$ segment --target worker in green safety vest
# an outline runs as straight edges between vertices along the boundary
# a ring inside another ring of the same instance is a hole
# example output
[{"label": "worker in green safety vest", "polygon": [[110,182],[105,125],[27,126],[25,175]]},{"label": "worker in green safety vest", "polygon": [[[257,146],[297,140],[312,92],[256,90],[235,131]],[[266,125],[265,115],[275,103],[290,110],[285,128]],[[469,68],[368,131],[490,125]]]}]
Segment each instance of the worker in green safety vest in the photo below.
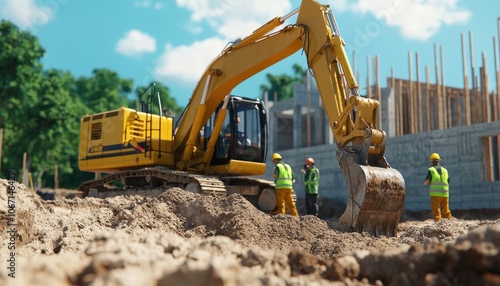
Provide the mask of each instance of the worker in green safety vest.
[{"label": "worker in green safety vest", "polygon": [[305,201],[306,213],[309,215],[313,215],[318,216],[319,207],[318,206],[318,196],[319,182],[320,176],[318,168],[315,166],[315,162],[313,158],[307,158],[304,165],[304,169],[301,170],[304,175],[305,195]]},{"label": "worker in green safety vest", "polygon": [[449,177],[447,169],[446,169],[440,165],[441,158],[438,153],[434,153],[430,155],[431,166],[428,170],[428,173],[424,181],[424,185],[429,185],[429,191],[431,207],[432,212],[434,217],[434,221],[438,221],[442,218],[452,218],[451,212],[449,208]]},{"label": "worker in green safety vest", "polygon": [[293,183],[295,183],[295,178],[291,167],[287,164],[283,162],[280,154],[276,153],[272,156],[273,163],[276,165],[273,176],[275,178],[276,202],[277,209],[275,214],[285,214],[285,205],[293,216],[298,216],[298,212],[292,197],[293,191]]}]

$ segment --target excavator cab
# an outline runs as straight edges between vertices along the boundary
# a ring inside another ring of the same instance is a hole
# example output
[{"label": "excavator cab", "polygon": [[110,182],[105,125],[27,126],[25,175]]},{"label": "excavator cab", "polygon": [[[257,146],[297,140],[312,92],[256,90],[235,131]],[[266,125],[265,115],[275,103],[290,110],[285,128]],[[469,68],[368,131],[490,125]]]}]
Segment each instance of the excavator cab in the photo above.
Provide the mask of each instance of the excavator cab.
[{"label": "excavator cab", "polygon": [[[267,126],[267,122],[265,110],[263,102],[257,99],[244,98],[244,97],[231,96],[227,105],[227,109],[223,124],[218,136],[213,156],[211,162],[212,166],[229,164],[230,160],[236,160],[250,162],[265,163],[266,154]],[[209,119],[202,129],[202,142],[208,142],[211,136],[215,126],[217,117],[225,104],[221,104]]]}]

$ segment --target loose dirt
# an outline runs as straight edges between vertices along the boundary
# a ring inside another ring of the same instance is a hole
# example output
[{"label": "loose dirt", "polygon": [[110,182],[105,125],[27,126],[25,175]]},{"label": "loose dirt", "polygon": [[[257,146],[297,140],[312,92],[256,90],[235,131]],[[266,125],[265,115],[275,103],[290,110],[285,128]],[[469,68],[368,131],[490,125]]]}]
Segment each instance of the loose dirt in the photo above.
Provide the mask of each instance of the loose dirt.
[{"label": "loose dirt", "polygon": [[[2,258],[0,270],[0,285],[254,285],[500,285],[500,210],[454,211],[455,219],[446,219],[434,224],[428,212],[405,212],[398,229],[398,237],[374,237],[365,233],[350,232],[335,221],[346,206],[322,200],[320,218],[309,216],[267,215],[257,210],[240,195],[232,195],[226,198],[199,195],[176,188],[166,189],[159,197],[119,196],[105,199],[89,198],[58,198],[53,201],[46,201],[15,182],[15,201],[16,226],[10,227],[6,218],[1,221],[0,253]],[[0,179],[0,208],[3,219],[8,217],[9,204],[7,192],[10,182]],[[9,257],[15,257],[15,267],[9,269]],[[11,238],[12,233],[15,237],[14,249],[9,249]]]}]

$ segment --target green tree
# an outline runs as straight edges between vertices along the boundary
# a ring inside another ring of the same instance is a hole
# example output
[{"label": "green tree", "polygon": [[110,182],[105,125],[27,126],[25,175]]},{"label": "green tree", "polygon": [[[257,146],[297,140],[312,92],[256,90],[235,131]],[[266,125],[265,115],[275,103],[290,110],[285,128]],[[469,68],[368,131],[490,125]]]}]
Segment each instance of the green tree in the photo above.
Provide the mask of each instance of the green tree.
[{"label": "green tree", "polygon": [[38,174],[43,171],[47,180],[43,185],[52,185],[54,172],[54,167],[58,164],[60,179],[59,179],[61,186],[70,187],[75,187],[81,182],[75,182],[72,175],[78,172],[79,123],[82,115],[88,112],[88,109],[77,95],[73,92],[75,81],[72,75],[68,72],[53,69],[45,72],[43,81],[40,88],[38,105],[30,111],[30,118],[37,122],[37,126],[30,132],[31,135],[28,144],[28,150],[31,172]]},{"label": "green tree", "polygon": [[[28,152],[28,169],[34,174],[34,179],[43,173],[45,180],[43,186],[50,186],[53,182],[54,166],[58,165],[60,187],[75,187],[85,180],[91,179],[94,174],[78,171],[78,153],[80,120],[83,115],[118,109],[122,106],[132,106],[136,104],[127,100],[132,91],[133,80],[121,78],[116,72],[106,69],[95,69],[90,77],[81,77],[76,79],[68,72],[52,69],[44,72],[41,60],[45,52],[36,38],[27,31],[23,31],[8,21],[0,21],[0,128],[4,128],[2,168],[5,175],[8,170],[18,171],[22,168],[23,153]],[[171,95],[168,87],[158,84],[154,87],[160,94],[162,105],[172,116],[180,114],[182,110]],[[140,87],[135,90],[139,96],[135,103],[147,98],[146,87]],[[157,96],[155,96],[156,112],[158,112]]]},{"label": "green tree", "polygon": [[43,68],[40,60],[43,56],[45,51],[40,45],[37,39],[27,31],[22,31],[16,26],[8,21],[2,20],[0,23],[0,119],[0,127],[4,128],[2,170],[12,170],[17,171],[21,169],[22,163],[23,153],[27,151],[29,146],[30,132],[39,124],[31,118],[29,111],[33,109],[37,106],[39,98],[39,91],[43,76]]},{"label": "green tree", "polygon": [[167,115],[172,116],[178,115],[182,112],[183,108],[178,106],[176,100],[171,96],[169,88],[159,83],[152,83],[148,86],[141,86],[136,88],[136,92],[138,99],[131,101],[129,106],[132,108],[139,109],[141,102],[152,102],[153,110],[152,108],[152,113],[159,114],[158,93],[160,94],[160,99],[162,108],[162,112],[166,111]]},{"label": "green tree", "polygon": [[267,92],[268,96],[268,100],[274,101],[274,96],[276,92],[277,96],[277,100],[279,101],[293,97],[293,89],[295,84],[299,83],[303,83],[305,75],[307,71],[298,64],[294,64],[292,67],[294,72],[293,76],[286,75],[288,74],[275,75],[268,73],[266,77],[268,81],[268,85],[264,84],[260,86],[262,93]]},{"label": "green tree", "polygon": [[106,69],[94,69],[91,77],[81,77],[76,82],[76,92],[80,97],[85,105],[89,107],[92,113],[104,112],[117,109],[123,106],[128,106],[127,95],[132,91],[133,81],[130,79],[122,79],[116,72]]}]

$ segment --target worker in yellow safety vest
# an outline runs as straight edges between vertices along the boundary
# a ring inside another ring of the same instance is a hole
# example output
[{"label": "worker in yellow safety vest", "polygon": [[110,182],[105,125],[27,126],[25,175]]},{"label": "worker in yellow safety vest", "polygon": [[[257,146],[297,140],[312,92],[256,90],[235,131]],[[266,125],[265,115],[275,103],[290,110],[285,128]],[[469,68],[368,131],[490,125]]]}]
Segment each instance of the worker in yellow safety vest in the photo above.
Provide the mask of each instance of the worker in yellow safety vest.
[{"label": "worker in yellow safety vest", "polygon": [[424,185],[429,185],[429,191],[431,207],[432,212],[434,217],[434,221],[438,221],[442,218],[452,218],[451,212],[449,208],[449,177],[447,169],[446,169],[440,165],[441,157],[436,153],[432,153],[430,157],[431,165],[428,170],[428,173],[424,181]]},{"label": "worker in yellow safety vest", "polygon": [[293,183],[295,183],[295,178],[291,167],[287,164],[283,162],[280,154],[274,153],[272,157],[273,163],[275,164],[275,168],[273,177],[275,178],[276,200],[277,209],[276,214],[285,214],[285,204],[293,216],[298,216],[298,212],[292,197],[293,189]]}]

